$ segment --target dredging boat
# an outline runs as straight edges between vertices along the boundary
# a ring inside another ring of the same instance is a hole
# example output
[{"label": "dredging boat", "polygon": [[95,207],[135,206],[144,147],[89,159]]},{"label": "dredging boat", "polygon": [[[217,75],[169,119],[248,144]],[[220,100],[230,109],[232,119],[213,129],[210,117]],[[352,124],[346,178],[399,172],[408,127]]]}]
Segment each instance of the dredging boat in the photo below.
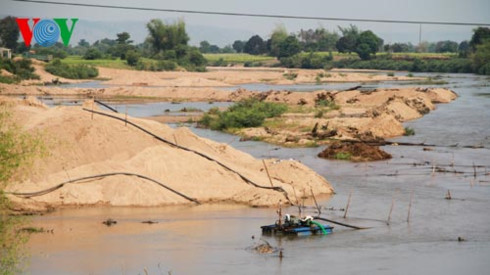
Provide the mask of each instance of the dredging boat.
[{"label": "dredging boat", "polygon": [[261,226],[262,234],[267,235],[294,235],[298,236],[309,235],[313,235],[317,234],[324,235],[331,234],[333,231],[333,227],[329,225],[325,225],[318,222],[314,220],[313,216],[307,216],[303,218],[300,218],[293,215],[286,214],[283,222],[281,218],[274,224]]}]

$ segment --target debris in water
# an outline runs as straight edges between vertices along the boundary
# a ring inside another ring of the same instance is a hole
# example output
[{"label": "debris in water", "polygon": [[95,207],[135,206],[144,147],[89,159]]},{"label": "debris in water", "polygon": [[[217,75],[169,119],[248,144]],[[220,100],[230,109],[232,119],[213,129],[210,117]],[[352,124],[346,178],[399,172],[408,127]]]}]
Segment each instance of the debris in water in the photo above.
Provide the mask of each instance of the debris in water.
[{"label": "debris in water", "polygon": [[322,158],[333,159],[338,159],[349,160],[357,162],[370,161],[389,159],[392,157],[390,154],[384,151],[377,146],[369,145],[365,143],[359,143],[337,142],[331,144],[323,151],[317,155]]},{"label": "debris in water", "polygon": [[140,222],[142,223],[151,224],[155,224],[159,222],[156,221],[148,220]]},{"label": "debris in water", "polygon": [[109,227],[113,225],[117,224],[117,221],[110,218],[102,222],[103,224]]},{"label": "debris in water", "polygon": [[260,240],[264,243],[258,244],[252,248],[258,253],[261,254],[270,254],[276,252],[278,249],[270,245],[270,243],[265,240],[261,239]]}]

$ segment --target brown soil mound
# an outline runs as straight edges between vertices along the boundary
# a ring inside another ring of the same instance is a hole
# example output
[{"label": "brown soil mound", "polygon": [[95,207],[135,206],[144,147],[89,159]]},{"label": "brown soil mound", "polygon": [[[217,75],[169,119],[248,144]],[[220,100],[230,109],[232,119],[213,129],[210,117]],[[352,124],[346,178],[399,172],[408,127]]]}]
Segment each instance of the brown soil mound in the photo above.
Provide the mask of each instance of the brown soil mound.
[{"label": "brown soil mound", "polygon": [[357,162],[372,161],[390,159],[392,156],[388,153],[382,150],[377,146],[373,146],[362,143],[342,143],[338,142],[330,145],[323,151],[317,155],[322,158],[333,159],[342,159],[349,160]]},{"label": "brown soil mound", "polygon": [[[43,138],[48,155],[34,161],[31,171],[22,181],[10,183],[6,191],[15,192],[33,192],[49,188],[68,180],[99,174],[119,172],[135,173],[157,180],[169,187],[201,202],[228,202],[259,206],[273,206],[280,202],[287,203],[287,198],[284,193],[269,189],[260,188],[246,182],[243,177],[247,178],[261,186],[271,186],[262,162],[225,144],[220,144],[197,136],[186,128],[173,129],[163,124],[153,121],[128,117],[128,120],[164,139],[208,156],[215,161],[160,141],[129,124],[108,117],[90,113],[79,107],[65,107],[61,106],[50,108],[33,102],[33,98],[24,100],[0,97],[0,102],[8,102],[12,109],[12,118],[28,132],[40,134]],[[66,185],[53,192],[28,199],[11,196],[12,200],[22,209],[42,209],[67,205],[95,205],[148,206],[186,204],[191,202],[150,181],[131,176],[115,175]],[[333,193],[331,185],[323,178],[310,169],[298,162],[291,160],[277,160],[271,159],[265,161],[274,187],[280,187],[289,194],[293,194],[293,190],[312,190],[315,195]],[[239,173],[232,172],[216,162],[220,162]],[[83,105],[88,109],[92,109],[90,101]],[[116,115],[124,120],[124,115]]]}]

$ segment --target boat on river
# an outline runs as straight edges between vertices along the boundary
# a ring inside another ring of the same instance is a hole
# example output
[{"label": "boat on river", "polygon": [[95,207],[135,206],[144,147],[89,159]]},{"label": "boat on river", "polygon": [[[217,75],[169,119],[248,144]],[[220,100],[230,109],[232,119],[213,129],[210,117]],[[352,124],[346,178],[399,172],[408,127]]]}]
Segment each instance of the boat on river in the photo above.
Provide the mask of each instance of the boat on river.
[{"label": "boat on river", "polygon": [[267,235],[294,235],[298,236],[309,235],[325,235],[333,233],[333,227],[329,225],[322,224],[314,220],[314,217],[308,216],[301,218],[292,215],[286,214],[283,222],[281,218],[274,224],[261,226],[262,234]]}]

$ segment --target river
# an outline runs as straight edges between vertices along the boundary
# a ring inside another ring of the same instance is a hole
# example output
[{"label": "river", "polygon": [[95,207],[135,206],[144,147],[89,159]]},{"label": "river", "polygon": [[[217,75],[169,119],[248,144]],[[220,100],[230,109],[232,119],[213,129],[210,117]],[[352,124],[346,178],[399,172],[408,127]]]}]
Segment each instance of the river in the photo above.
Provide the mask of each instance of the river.
[{"label": "river", "polygon": [[[277,217],[275,210],[228,205],[212,205],[150,208],[108,207],[65,209],[32,218],[32,225],[52,230],[53,233],[32,234],[28,243],[30,263],[26,271],[35,274],[191,274],[308,274],[323,272],[338,274],[488,274],[490,249],[490,114],[490,81],[488,77],[463,74],[446,74],[441,76],[459,96],[453,103],[437,105],[437,109],[420,119],[405,123],[416,131],[414,136],[397,138],[392,141],[421,142],[438,145],[427,150],[417,146],[386,146],[382,148],[393,155],[393,159],[379,162],[357,163],[320,159],[315,156],[323,148],[283,148],[260,142],[238,142],[238,137],[214,131],[191,128],[198,135],[221,142],[225,142],[258,158],[274,157],[299,160],[329,180],[337,192],[330,198],[319,199],[325,217],[372,228],[363,230],[353,230],[336,226],[332,235],[289,238],[261,236],[260,226],[274,222]],[[284,252],[282,259],[277,253],[259,254],[252,249],[262,238]],[[147,116],[149,111],[132,106],[127,113],[136,116]],[[100,223],[108,217],[119,222],[110,228]],[[346,204],[350,193],[351,200],[346,219],[342,218]],[[369,87],[390,87],[393,83],[377,83]],[[293,207],[282,211],[296,214],[298,209]],[[412,204],[409,223],[407,219],[411,196]],[[145,220],[156,220],[157,224],[143,224]],[[393,208],[389,225],[387,221],[392,204]],[[444,199],[449,189],[452,200]],[[453,172],[441,172],[437,167]]]}]

